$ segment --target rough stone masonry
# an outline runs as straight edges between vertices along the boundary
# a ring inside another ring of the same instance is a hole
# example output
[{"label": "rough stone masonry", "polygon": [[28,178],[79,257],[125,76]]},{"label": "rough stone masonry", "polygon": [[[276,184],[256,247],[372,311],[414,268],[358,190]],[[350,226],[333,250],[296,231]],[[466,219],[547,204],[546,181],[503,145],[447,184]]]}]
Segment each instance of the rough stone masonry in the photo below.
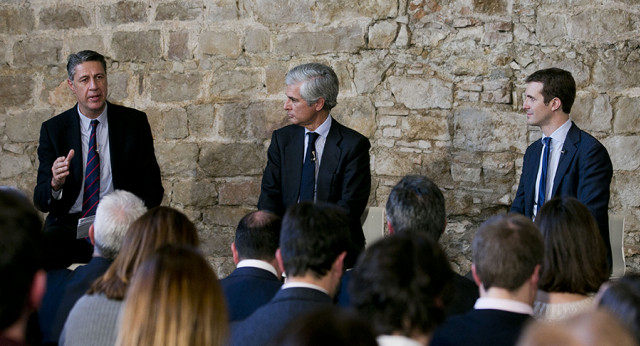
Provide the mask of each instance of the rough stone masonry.
[{"label": "rough stone masonry", "polygon": [[234,268],[229,247],[239,218],[255,207],[271,131],[285,124],[284,101],[284,72],[302,62],[319,61],[333,66],[341,81],[339,104],[332,115],[370,138],[373,182],[370,205],[383,207],[391,187],[405,174],[427,174],[445,191],[449,224],[443,240],[457,271],[464,273],[470,268],[470,243],[476,226],[492,214],[506,211],[514,195],[526,146],[541,135],[537,128],[527,126],[522,107],[523,77],[538,69],[555,66],[572,71],[580,89],[571,119],[605,143],[614,165],[610,212],[626,216],[625,248],[628,270],[640,271],[640,116],[640,2],[634,0],[239,0],[145,1],[5,0],[0,3],[0,184],[15,185],[31,195],[35,184],[39,130],[41,122],[71,107],[75,101],[66,84],[66,55],[84,49],[96,50],[107,56],[111,101],[143,110],[149,115],[166,192],[163,203],[184,211],[198,224],[206,255],[222,277]]}]

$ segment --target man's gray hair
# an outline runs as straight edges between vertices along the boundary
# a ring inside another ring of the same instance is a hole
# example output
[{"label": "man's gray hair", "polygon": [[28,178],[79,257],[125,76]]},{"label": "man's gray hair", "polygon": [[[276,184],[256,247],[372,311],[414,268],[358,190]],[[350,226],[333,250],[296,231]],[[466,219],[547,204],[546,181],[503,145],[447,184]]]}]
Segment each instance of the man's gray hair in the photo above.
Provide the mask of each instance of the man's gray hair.
[{"label": "man's gray hair", "polygon": [[339,91],[339,83],[337,75],[332,68],[326,65],[317,63],[309,63],[296,66],[288,72],[285,78],[285,82],[287,86],[303,82],[300,88],[300,96],[310,105],[317,102],[319,98],[323,98],[325,101],[323,109],[330,110],[337,105],[337,98]]},{"label": "man's gray hair", "polygon": [[79,52],[68,56],[67,71],[69,80],[73,81],[75,73],[76,66],[85,62],[90,61],[96,61],[100,62],[106,75],[107,70],[106,63],[104,56],[94,51],[88,50],[84,50]]},{"label": "man's gray hair", "polygon": [[115,259],[120,249],[123,238],[129,227],[133,222],[146,212],[147,209],[141,199],[132,193],[124,190],[116,190],[102,198],[98,206],[94,223],[94,229],[95,247],[101,256],[108,259]]}]

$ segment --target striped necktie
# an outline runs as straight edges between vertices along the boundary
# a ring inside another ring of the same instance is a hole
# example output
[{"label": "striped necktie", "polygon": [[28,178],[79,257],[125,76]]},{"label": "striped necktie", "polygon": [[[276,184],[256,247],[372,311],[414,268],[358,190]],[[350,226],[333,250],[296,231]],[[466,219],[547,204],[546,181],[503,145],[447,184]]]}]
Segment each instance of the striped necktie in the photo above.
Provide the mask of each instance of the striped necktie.
[{"label": "striped necktie", "polygon": [[307,200],[314,201],[315,177],[316,163],[317,155],[315,147],[315,142],[319,136],[319,134],[314,132],[309,132],[308,135],[309,135],[305,160],[303,164],[299,198],[300,202]]},{"label": "striped necktie", "polygon": [[98,152],[96,133],[96,129],[99,122],[95,119],[91,121],[91,132],[89,142],[89,147],[87,155],[87,163],[85,172],[84,189],[82,211],[82,217],[91,216],[95,214],[100,197],[100,160]]}]

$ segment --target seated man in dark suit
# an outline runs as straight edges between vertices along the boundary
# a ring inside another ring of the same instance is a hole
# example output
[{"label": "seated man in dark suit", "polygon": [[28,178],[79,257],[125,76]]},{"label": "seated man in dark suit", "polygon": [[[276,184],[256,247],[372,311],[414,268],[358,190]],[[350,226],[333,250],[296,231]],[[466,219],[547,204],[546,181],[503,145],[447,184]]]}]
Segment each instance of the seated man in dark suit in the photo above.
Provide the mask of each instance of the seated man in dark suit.
[{"label": "seated man in dark suit", "polygon": [[540,268],[543,259],[544,245],[542,235],[530,219],[518,214],[513,213],[497,215],[484,222],[478,229],[472,243],[473,255],[472,274],[480,289],[480,297],[471,311],[449,318],[435,333],[431,345],[515,345],[524,326],[532,320],[533,304],[536,294]]},{"label": "seated man in dark suit", "polygon": [[41,256],[42,222],[37,212],[26,197],[14,190],[9,190],[2,188],[0,192],[0,275],[1,279],[0,284],[0,345],[17,345],[38,344],[38,336],[28,335],[28,323],[30,316],[39,306],[45,291],[46,281],[46,273],[41,269]]},{"label": "seated man in dark suit", "polygon": [[270,302],[258,309],[245,320],[232,327],[231,345],[268,345],[285,325],[292,320],[318,308],[332,304],[332,298],[335,294],[341,277],[349,239],[349,221],[342,209],[336,206],[320,202],[316,204],[309,202],[303,202],[290,207],[284,217],[280,237],[280,246],[276,253],[276,257],[287,276],[286,282]]},{"label": "seated man in dark suit", "polygon": [[[445,230],[447,224],[444,197],[438,186],[425,176],[415,175],[406,175],[399,183],[395,185],[390,194],[386,205],[387,225],[390,233],[402,233],[408,231],[413,231],[425,234],[437,242]],[[447,316],[463,313],[473,308],[474,303],[478,297],[478,288],[475,283],[455,272],[451,302],[446,307]]]},{"label": "seated man in dark suit", "polygon": [[92,283],[107,270],[119,252],[123,238],[129,227],[136,219],[147,211],[143,201],[132,193],[122,190],[117,190],[103,197],[97,209],[95,221],[89,230],[89,237],[94,247],[93,257],[89,263],[78,267],[74,270],[64,269],[54,270],[47,272],[47,289],[39,314],[39,320],[44,344],[57,344],[65,322],[69,313],[78,299],[86,293]]},{"label": "seated man in dark suit", "polygon": [[225,296],[230,322],[242,320],[246,318],[258,308],[270,301],[282,285],[281,279],[282,273],[275,256],[279,241],[281,222],[281,218],[272,213],[264,211],[255,211],[248,214],[241,219],[236,230],[235,239],[231,246],[234,261],[237,267],[230,275],[220,281]]}]

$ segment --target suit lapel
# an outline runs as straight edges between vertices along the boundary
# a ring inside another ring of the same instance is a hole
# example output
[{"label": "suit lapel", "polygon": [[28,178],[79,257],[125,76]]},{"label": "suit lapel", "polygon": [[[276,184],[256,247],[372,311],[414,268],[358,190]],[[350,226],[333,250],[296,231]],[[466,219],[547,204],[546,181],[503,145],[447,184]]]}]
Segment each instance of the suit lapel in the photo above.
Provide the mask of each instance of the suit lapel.
[{"label": "suit lapel", "polygon": [[322,156],[317,179],[316,200],[321,201],[328,201],[330,193],[331,183],[338,165],[341,154],[340,142],[342,141],[342,135],[340,129],[340,125],[336,120],[332,118],[331,127],[327,136]]},{"label": "suit lapel", "polygon": [[527,158],[527,162],[524,162],[523,167],[528,167],[529,173],[530,178],[526,181],[525,192],[525,210],[532,210],[533,208],[536,192],[537,194],[536,186],[536,182],[537,174],[540,164],[541,153],[543,145],[541,139],[539,139],[533,143],[532,154]]},{"label": "suit lapel", "polygon": [[[69,121],[69,130],[71,135],[66,137],[69,139],[68,147],[74,150],[74,156],[71,163],[73,179],[78,183],[68,185],[70,186],[77,187],[77,192],[72,192],[70,195],[77,197],[80,192],[82,181],[83,183],[83,169],[84,163],[82,145],[82,138],[80,126],[80,116],[77,110],[77,103],[71,114]],[[67,156],[67,153],[62,154]]]},{"label": "suit lapel", "polygon": [[109,132],[108,131],[109,141],[112,181],[114,188],[117,188],[116,182],[119,178],[118,173],[122,171],[118,165],[122,162],[113,158],[120,158],[127,157],[124,152],[124,139],[121,134],[124,133],[123,124],[120,120],[120,117],[116,116],[116,109],[117,107],[110,103],[107,103],[107,113]]},{"label": "suit lapel", "polygon": [[291,205],[297,202],[301,180],[304,151],[304,128],[300,126],[296,126],[296,130],[294,132],[293,138],[287,142],[284,147],[284,152],[282,166],[284,179],[283,184],[287,187],[283,189],[288,195],[282,197],[286,201],[292,201]]},{"label": "suit lapel", "polygon": [[577,151],[580,140],[580,129],[572,121],[572,125],[567,134],[567,136],[564,142],[562,151],[555,176],[552,191],[552,196],[555,196],[561,181],[565,174]]}]

